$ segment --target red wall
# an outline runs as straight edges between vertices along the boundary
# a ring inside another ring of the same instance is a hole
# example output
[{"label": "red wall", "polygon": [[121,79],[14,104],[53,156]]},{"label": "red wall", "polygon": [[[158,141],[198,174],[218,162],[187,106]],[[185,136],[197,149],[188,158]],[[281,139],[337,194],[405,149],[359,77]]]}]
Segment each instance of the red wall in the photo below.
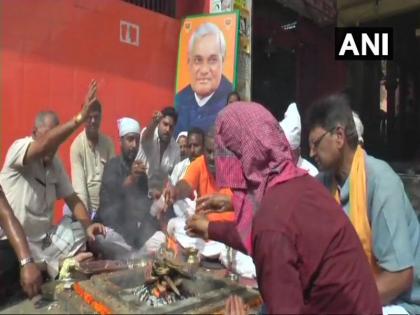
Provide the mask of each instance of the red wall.
[{"label": "red wall", "polygon": [[[57,112],[61,120],[65,121],[77,114],[84,98],[89,81],[94,77],[99,83],[99,97],[103,105],[103,115],[102,130],[113,138],[119,150],[116,122],[117,118],[124,116],[130,116],[138,119],[143,127],[148,122],[153,111],[173,103],[179,27],[179,21],[132,5],[119,0],[0,0],[1,24],[1,101],[0,106],[1,120],[1,164],[10,144],[16,139],[31,134],[35,114],[42,109],[51,109]],[[128,45],[120,42],[120,20],[125,20],[140,25],[140,47]],[[60,147],[60,155],[69,171],[69,149],[72,139],[80,130]]]},{"label": "red wall", "polygon": [[210,0],[177,0],[176,5],[176,17],[180,19],[184,18],[187,16],[191,15],[209,13],[210,11]]}]

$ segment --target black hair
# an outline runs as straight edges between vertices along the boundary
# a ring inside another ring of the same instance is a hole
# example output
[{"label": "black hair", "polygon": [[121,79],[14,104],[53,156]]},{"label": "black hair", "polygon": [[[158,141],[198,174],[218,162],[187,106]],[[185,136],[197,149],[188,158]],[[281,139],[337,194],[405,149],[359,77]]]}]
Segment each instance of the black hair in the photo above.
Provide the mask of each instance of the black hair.
[{"label": "black hair", "polygon": [[233,91],[229,93],[226,100],[226,103],[229,103],[229,98],[232,96],[236,96],[238,99],[239,102],[241,99],[240,95],[237,91]]},{"label": "black hair", "polygon": [[344,128],[347,139],[347,141],[352,149],[356,148],[358,143],[358,137],[348,97],[343,94],[332,94],[312,104],[307,113],[306,122],[309,131],[317,127],[320,127],[326,130],[331,130],[339,124]]},{"label": "black hair", "polygon": [[216,129],[214,125],[210,127],[206,134],[206,140],[207,138],[211,139],[214,139],[216,135]]},{"label": "black hair", "polygon": [[161,112],[164,118],[166,116],[173,118],[175,124],[177,123],[178,115],[178,114],[173,107],[165,107]]},{"label": "black hair", "polygon": [[188,139],[191,135],[195,134],[196,135],[200,135],[202,138],[204,143],[205,135],[205,133],[201,128],[197,127],[192,127],[188,132]]}]

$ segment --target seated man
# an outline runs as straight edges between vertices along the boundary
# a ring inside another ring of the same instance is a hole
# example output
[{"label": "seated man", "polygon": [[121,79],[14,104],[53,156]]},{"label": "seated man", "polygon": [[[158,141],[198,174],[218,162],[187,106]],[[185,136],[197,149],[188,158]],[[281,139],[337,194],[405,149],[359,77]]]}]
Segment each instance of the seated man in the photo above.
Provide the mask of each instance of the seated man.
[{"label": "seated man", "polygon": [[312,106],[308,116],[310,153],[321,169],[319,176],[320,181],[329,189],[349,217],[361,241],[375,277],[377,286],[382,302],[384,315],[388,313],[392,304],[391,312],[402,314],[420,314],[420,225],[399,177],[386,162],[368,155],[358,143],[358,136],[348,99],[342,95],[333,95],[322,100]]},{"label": "seated man", "polygon": [[[94,235],[104,233],[104,227],[100,224],[92,224],[86,209],[84,205],[74,191],[62,164],[56,155],[59,145],[67,139],[88,117],[93,105],[96,101],[96,83],[94,80],[90,85],[82,111],[74,118],[61,125],[55,112],[40,112],[36,118],[32,136],[16,140],[8,150],[4,165],[0,175],[0,181],[14,214],[22,225],[30,246],[31,256],[25,258],[39,262],[45,262],[50,276],[54,278],[58,274],[59,264],[63,259],[73,256],[84,247],[86,239],[86,233],[89,238],[94,239]],[[66,216],[58,226],[53,227],[52,222],[55,200],[63,198],[71,210],[76,221]],[[6,235],[0,231],[0,239],[6,239]]]},{"label": "seated man", "polygon": [[[205,147],[204,154],[195,159],[189,166],[183,178],[174,185],[168,185],[163,194],[167,205],[171,205],[176,201],[189,197],[194,199],[194,191],[197,191],[198,197],[203,197],[217,193],[222,195],[231,196],[231,191],[228,189],[220,189],[216,186],[215,177],[214,150],[214,130],[212,130],[206,135],[205,142]],[[212,216],[231,221],[234,220],[232,209],[226,209],[226,212],[222,215],[216,214]]]},{"label": "seated man", "polygon": [[[199,128],[195,127],[188,132],[187,139],[187,143],[189,156],[187,158],[176,164],[174,169],[170,177],[171,184],[174,186],[183,178],[191,162],[203,154],[204,150],[204,142],[205,136],[204,131]],[[195,209],[195,202],[189,198],[184,198],[186,199],[176,201],[173,206],[175,215],[178,217],[186,218],[194,213]]]},{"label": "seated man", "polygon": [[0,188],[0,230],[2,228],[9,240],[0,240],[0,306],[7,301],[7,297],[11,295],[14,290],[16,290],[16,286],[19,282],[19,272],[20,274],[20,284],[27,295],[31,298],[40,292],[42,281],[41,273],[31,257],[31,253],[29,247],[25,234],[21,225],[13,213],[1,187]]},{"label": "seated man", "polygon": [[[183,178],[174,186],[169,186],[163,193],[168,204],[172,204],[174,201],[188,197],[194,198],[193,193],[197,191],[199,205],[197,209],[204,210],[203,205],[207,199],[217,193],[221,199],[226,197],[230,199],[232,194],[230,189],[218,189],[215,180],[214,147],[214,130],[210,130],[205,139],[205,148],[204,155],[200,156],[192,161]],[[186,244],[199,248],[202,255],[213,258],[218,256],[224,264],[229,265],[226,246],[222,243],[211,241],[206,243],[200,239],[194,238],[190,238],[187,236],[184,228],[186,224],[185,218],[181,220],[173,219],[168,224],[169,233],[175,232],[177,240],[186,248]],[[238,252],[233,256],[238,266],[241,264],[240,269],[244,271],[243,273],[251,277],[255,276],[255,269],[250,258]],[[227,208],[224,212],[214,213],[208,213],[207,218],[211,221],[235,221],[234,213],[231,208]]]},{"label": "seated man", "polygon": [[73,187],[78,196],[82,200],[92,219],[93,218],[99,206],[99,196],[100,186],[102,178],[104,166],[108,161],[115,156],[114,144],[110,138],[99,131],[102,117],[102,106],[98,101],[93,107],[85,124],[85,129],[76,137],[71,146],[70,150],[71,172],[71,176]]},{"label": "seated man", "polygon": [[291,103],[287,109],[284,115],[284,119],[280,122],[280,126],[284,132],[287,139],[289,143],[294,160],[297,161],[297,166],[302,169],[306,170],[311,176],[317,176],[318,172],[317,168],[308,161],[301,156],[300,148],[301,140],[301,120],[299,112],[296,103]]},{"label": "seated man", "polygon": [[178,145],[173,138],[173,134],[174,128],[177,122],[177,114],[173,107],[168,107],[159,112],[155,113],[151,122],[141,133],[141,141],[139,151],[136,159],[142,162],[147,168],[147,172],[149,183],[149,190],[152,192],[161,192],[168,181],[168,178],[174,167],[180,160],[180,150]]},{"label": "seated man", "polygon": [[180,150],[180,159],[181,161],[187,158],[188,156],[188,143],[187,139],[188,135],[188,132],[184,131],[180,133],[179,133],[177,137],[176,142],[178,143]]},{"label": "seated man", "polygon": [[119,259],[133,257],[155,251],[165,238],[162,232],[157,233],[159,226],[158,222],[150,216],[151,201],[148,197],[148,186],[146,168],[142,162],[134,160],[139,149],[140,133],[140,125],[136,120],[129,118],[123,118],[118,121],[122,155],[115,157],[105,165],[100,194],[100,206],[95,220],[107,226],[106,238],[98,237],[97,248],[106,258]]}]

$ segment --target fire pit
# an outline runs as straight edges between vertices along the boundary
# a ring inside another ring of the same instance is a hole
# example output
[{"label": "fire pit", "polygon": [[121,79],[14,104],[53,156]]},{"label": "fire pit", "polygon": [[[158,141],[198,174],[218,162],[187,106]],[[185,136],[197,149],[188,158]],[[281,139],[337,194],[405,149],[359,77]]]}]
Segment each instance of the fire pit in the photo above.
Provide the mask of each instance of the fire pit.
[{"label": "fire pit", "polygon": [[80,296],[95,312],[103,314],[117,313],[131,314],[146,313],[151,314],[178,313],[214,313],[223,310],[226,299],[232,294],[240,296],[252,307],[260,305],[260,294],[255,290],[247,288],[227,279],[218,279],[203,271],[199,271],[193,276],[187,272],[180,266],[164,260],[155,260],[151,273],[151,277],[147,274],[149,271],[142,267],[97,275],[93,276],[90,280],[78,282],[75,286],[76,297],[73,293],[65,292],[61,295],[61,301],[67,304],[67,311],[72,312],[86,312],[85,305],[80,304]]},{"label": "fire pit", "polygon": [[143,301],[150,306],[159,306],[169,304],[187,298],[191,294],[182,288],[183,279],[190,279],[193,277],[179,266],[165,259],[158,259],[153,262],[151,274],[146,280],[144,284],[134,289],[130,289],[126,290],[130,296],[138,296],[138,303],[141,305]]}]

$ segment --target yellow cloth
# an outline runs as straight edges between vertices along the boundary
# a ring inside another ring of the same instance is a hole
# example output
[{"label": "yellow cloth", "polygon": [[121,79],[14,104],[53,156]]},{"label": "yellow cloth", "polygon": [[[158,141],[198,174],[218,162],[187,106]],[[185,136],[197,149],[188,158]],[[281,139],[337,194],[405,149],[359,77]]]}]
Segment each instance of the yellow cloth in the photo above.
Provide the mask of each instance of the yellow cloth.
[{"label": "yellow cloth", "polygon": [[[379,272],[379,267],[374,256],[372,246],[372,232],[368,217],[367,194],[367,185],[365,163],[365,151],[358,145],[354,156],[349,177],[349,194],[350,202],[349,217],[358,235],[367,258],[372,269],[375,274]],[[335,183],[333,194],[336,200],[341,204],[339,192]]]}]

